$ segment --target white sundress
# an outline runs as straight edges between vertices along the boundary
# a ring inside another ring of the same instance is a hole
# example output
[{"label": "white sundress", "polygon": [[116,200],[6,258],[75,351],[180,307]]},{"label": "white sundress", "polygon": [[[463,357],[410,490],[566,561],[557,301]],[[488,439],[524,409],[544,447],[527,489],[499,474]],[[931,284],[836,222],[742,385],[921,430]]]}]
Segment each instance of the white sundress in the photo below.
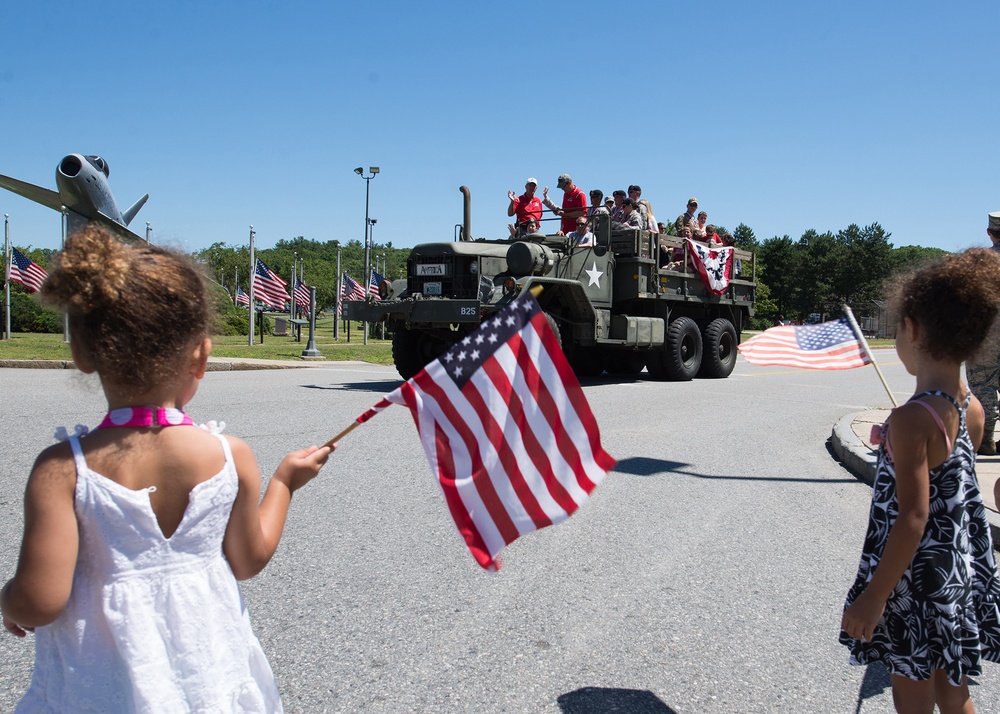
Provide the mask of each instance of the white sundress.
[{"label": "white sundress", "polygon": [[255,636],[236,580],[222,550],[222,541],[239,485],[228,441],[217,433],[227,461],[219,473],[191,489],[188,506],[174,535],[165,539],[150,503],[148,489],[134,491],[88,469],[78,437],[70,437],[76,465],[75,510],[79,525],[80,543],[70,601],[57,621],[35,630],[35,666],[30,688],[17,707],[16,713],[154,712],[161,714],[196,712],[282,712],[280,697],[270,666]]}]

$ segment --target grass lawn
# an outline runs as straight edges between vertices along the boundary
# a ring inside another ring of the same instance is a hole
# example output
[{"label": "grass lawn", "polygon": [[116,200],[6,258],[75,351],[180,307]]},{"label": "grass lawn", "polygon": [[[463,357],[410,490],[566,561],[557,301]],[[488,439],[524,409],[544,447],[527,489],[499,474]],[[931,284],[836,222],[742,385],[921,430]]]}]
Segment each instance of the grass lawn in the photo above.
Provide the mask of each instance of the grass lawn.
[{"label": "grass lawn", "polygon": [[[333,340],[333,322],[331,318],[317,320],[315,339],[316,349],[330,361],[355,360],[387,365],[392,365],[391,341],[378,339],[380,327],[374,326],[367,345],[363,345],[363,332],[359,323],[352,323],[348,343],[344,322],[340,324],[339,340]],[[258,334],[254,345],[250,346],[246,335],[236,336],[213,336],[213,356],[233,358],[245,358],[283,360],[298,360],[308,343],[308,329],[303,329],[302,342],[297,342],[291,337],[276,337],[265,333],[263,345]],[[49,360],[71,360],[69,345],[64,342],[61,334],[13,333],[11,340],[0,340],[0,359]]]}]

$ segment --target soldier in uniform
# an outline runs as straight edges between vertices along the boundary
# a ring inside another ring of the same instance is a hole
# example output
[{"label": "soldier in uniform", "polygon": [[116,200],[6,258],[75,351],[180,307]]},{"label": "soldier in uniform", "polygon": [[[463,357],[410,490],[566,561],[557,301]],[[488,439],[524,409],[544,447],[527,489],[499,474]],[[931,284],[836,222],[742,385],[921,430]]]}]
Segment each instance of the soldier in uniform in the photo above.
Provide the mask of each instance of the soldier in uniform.
[{"label": "soldier in uniform", "polygon": [[[1000,388],[1000,319],[994,325],[990,336],[976,359],[967,362],[966,368],[970,389],[982,404],[986,419],[983,440],[977,454],[991,456],[997,454],[996,438],[994,432],[998,414],[998,388]],[[989,213],[987,233],[991,240],[993,250],[1000,252],[1000,212]]]}]

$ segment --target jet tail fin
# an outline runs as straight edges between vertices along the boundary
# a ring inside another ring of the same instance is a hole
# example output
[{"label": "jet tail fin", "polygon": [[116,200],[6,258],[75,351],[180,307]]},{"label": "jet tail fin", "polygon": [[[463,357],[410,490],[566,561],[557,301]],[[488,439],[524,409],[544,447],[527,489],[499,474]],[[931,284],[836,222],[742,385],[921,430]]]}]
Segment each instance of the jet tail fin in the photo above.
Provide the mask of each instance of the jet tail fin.
[{"label": "jet tail fin", "polygon": [[122,214],[122,217],[125,225],[128,226],[138,212],[143,206],[149,198],[149,194],[147,193]]}]

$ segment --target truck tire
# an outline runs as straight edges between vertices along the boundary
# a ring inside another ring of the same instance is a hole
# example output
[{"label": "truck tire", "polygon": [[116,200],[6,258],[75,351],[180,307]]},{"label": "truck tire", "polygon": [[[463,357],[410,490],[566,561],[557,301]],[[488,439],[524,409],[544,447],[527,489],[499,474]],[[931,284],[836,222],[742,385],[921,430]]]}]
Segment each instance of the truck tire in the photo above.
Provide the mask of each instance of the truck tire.
[{"label": "truck tire", "polygon": [[647,363],[651,376],[656,380],[689,381],[698,373],[702,358],[702,337],[697,325],[690,317],[679,317],[668,324],[663,350],[651,354]]},{"label": "truck tire", "polygon": [[732,322],[726,318],[717,318],[708,324],[702,333],[703,343],[703,356],[698,376],[709,378],[726,378],[731,374],[735,366],[737,358],[737,334]]},{"label": "truck tire", "polygon": [[441,355],[450,345],[446,342],[435,337],[425,331],[413,330],[399,325],[394,331],[392,342],[392,353],[394,364],[399,374],[405,381],[419,373],[429,363]]}]

